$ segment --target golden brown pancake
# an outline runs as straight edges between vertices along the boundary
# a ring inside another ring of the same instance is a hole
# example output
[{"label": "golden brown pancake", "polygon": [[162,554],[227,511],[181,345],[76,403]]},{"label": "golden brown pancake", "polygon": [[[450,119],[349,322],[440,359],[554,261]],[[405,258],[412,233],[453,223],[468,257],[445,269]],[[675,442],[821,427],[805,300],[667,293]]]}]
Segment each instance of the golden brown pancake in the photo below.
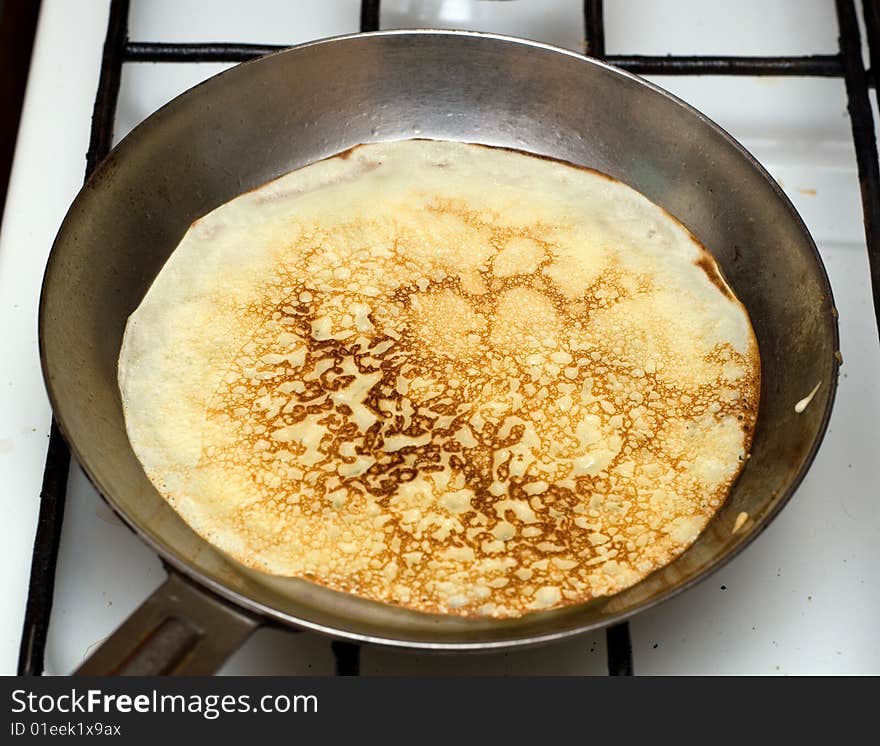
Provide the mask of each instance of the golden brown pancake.
[{"label": "golden brown pancake", "polygon": [[675,219],[627,186],[596,172],[512,151],[450,142],[408,141],[363,146],[301,169],[221,206],[191,227],[128,322],[119,362],[119,378],[130,442],[156,488],[201,536],[242,563],[267,573],[304,578],[331,588],[427,612],[508,618],[619,592],[673,559],[690,545],[724,501],[747,455],[759,396],[759,354],[747,314],[723,278],[713,258]]}]

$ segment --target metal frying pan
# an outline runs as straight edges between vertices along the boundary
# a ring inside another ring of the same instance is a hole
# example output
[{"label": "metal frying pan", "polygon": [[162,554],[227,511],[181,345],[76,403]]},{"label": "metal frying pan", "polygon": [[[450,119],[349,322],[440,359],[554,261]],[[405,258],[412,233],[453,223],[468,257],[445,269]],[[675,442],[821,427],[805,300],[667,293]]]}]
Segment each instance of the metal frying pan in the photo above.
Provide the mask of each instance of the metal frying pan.
[{"label": "metal frying pan", "polygon": [[[116,511],[167,562],[171,578],[88,660],[81,672],[210,672],[257,624],[273,621],[361,641],[444,650],[473,650],[547,642],[617,622],[682,591],[731,558],[764,529],[794,491],[812,460],[826,428],[836,387],[838,342],[835,310],[825,270],[807,230],[780,189],[747,152],[708,119],[665,92],[625,72],[547,45],[487,34],[439,31],[393,31],[316,41],[233,68],[181,95],[137,127],[108,157],[76,198],[61,228],[49,260],[40,307],[40,340],[45,379],[57,419],[80,464]],[[192,221],[224,202],[283,173],[363,142],[427,136],[513,147],[594,167],[630,184],[683,221],[714,254],[751,315],[763,362],[763,387],[752,455],[729,499],[694,545],[674,562],[617,596],[514,620],[470,620],[417,613],[335,592],[303,581],[270,578],[241,567],[199,538],[158,495],[144,474],[126,438],[115,369],[125,322]],[[801,414],[794,405],[819,383],[815,397]]]}]

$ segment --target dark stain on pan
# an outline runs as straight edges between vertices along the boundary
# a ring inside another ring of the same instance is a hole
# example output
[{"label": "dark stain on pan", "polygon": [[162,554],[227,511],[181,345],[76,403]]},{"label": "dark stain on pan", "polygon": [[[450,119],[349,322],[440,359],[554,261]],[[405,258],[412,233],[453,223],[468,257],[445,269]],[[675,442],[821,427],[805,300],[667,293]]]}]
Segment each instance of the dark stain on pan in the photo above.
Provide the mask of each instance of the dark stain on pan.
[{"label": "dark stain on pan", "polygon": [[[712,254],[698,238],[673,214],[652,200],[652,202],[665,216],[685,230],[700,252],[700,257],[694,264],[704,271],[708,278],[722,293],[728,299],[738,301],[723,276]],[[596,169],[554,157],[503,146],[492,146],[480,144],[474,144],[480,147],[502,150],[538,158],[550,162],[561,164],[594,174],[612,182],[626,184],[611,176]],[[738,261],[741,257],[741,253],[738,247],[735,247],[734,261]]]},{"label": "dark stain on pan", "polygon": [[349,159],[353,152],[363,146],[360,144],[349,148],[331,157],[337,157],[345,160]]},{"label": "dark stain on pan", "polygon": [[703,270],[710,281],[714,285],[730,300],[734,300],[734,297],[729,287],[722,277],[715,262],[709,253],[705,250],[695,262],[696,266]]}]

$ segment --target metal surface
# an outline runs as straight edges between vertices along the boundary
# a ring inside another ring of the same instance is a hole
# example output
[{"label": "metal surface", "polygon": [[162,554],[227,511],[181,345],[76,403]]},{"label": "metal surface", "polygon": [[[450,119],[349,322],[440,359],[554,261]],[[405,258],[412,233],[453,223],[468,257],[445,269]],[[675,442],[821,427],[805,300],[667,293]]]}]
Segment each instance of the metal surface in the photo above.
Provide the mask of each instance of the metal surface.
[{"label": "metal surface", "polygon": [[[591,45],[590,56],[602,59],[616,66],[641,75],[749,75],[842,77],[844,72],[840,55],[818,55],[779,57],[703,56],[611,55],[604,57],[596,51],[595,45]],[[285,47],[276,45],[196,43],[189,44],[146,42],[129,42],[125,48],[125,60],[132,62],[240,62],[255,59],[285,49]]]},{"label": "metal surface", "polygon": [[838,77],[844,75],[840,55],[819,55],[784,57],[698,56],[609,55],[605,61],[641,75],[755,75]]},{"label": "metal surface", "polygon": [[335,668],[336,675],[341,676],[357,676],[360,672],[360,647],[358,644],[340,640],[336,640],[331,643],[331,648],[334,654],[336,663]]},{"label": "metal surface", "polygon": [[189,44],[144,42],[130,42],[125,47],[125,60],[132,62],[240,62],[254,59],[285,49],[276,45],[199,43]]},{"label": "metal surface", "polygon": [[70,465],[70,453],[54,421],[50,428],[49,442],[40,497],[40,506],[32,560],[22,637],[19,650],[18,675],[40,675],[43,671],[49,617],[54,591],[54,581],[60,543],[62,519],[66,494],[65,487]]},{"label": "metal surface", "polygon": [[158,589],[107,639],[92,654],[74,674],[79,675],[207,675],[217,670],[233,650],[240,646],[259,624],[258,618],[243,612],[196,587],[173,572],[163,585]]},{"label": "metal surface", "polygon": [[609,627],[607,631],[608,662],[609,676],[632,676],[634,672],[632,656],[632,647],[628,623],[626,622]]},{"label": "metal surface", "polygon": [[[880,331],[880,169],[873,117],[868,92],[869,76],[862,63],[862,48],[857,16],[852,0],[837,0],[837,11],[840,34],[840,45],[844,69],[848,108],[851,122],[862,197],[862,204],[871,283],[876,323]],[[877,0],[867,0],[865,17],[872,61],[878,57],[880,50],[877,46],[880,33],[880,12]]]},{"label": "metal surface", "polygon": [[[40,315],[44,372],[57,418],[84,470],[123,517],[175,568],[237,604],[277,620],[344,637],[404,646],[463,650],[544,642],[615,623],[684,589],[730,558],[756,536],[789,498],[811,462],[826,427],[837,381],[837,328],[828,281],[810,236],[780,189],[745,151],[704,117],[671,96],[630,75],[572,53],[521,40],[464,32],[383,32],[307,44],[227,71],[177,98],[136,128],[114,151],[85,186],[62,226],[47,269]],[[731,284],[749,310],[761,348],[764,382],[752,456],[728,501],[691,549],[643,582],[611,598],[515,620],[469,620],[420,614],[340,594],[301,581],[272,579],[241,568],[197,537],[162,500],[144,475],[127,441],[116,384],[116,361],[125,321],[190,223],[210,209],[289,170],[363,142],[414,136],[454,139],[520,148],[597,168],[633,186],[682,220],[714,252]],[[795,414],[794,404],[821,381],[819,392],[803,414]],[[737,533],[732,528],[741,511],[750,517]]]},{"label": "metal surface", "polygon": [[[43,673],[45,647],[53,595],[56,564],[63,520],[70,455],[69,450],[53,418],[50,432],[40,498],[39,522],[34,542],[34,550],[18,666],[18,675],[39,675]],[[113,136],[113,124],[120,82],[122,53],[126,39],[129,0],[117,0],[112,7],[103,49],[101,73],[93,109],[89,146],[86,158],[85,177],[89,176],[110,150]]]},{"label": "metal surface", "polygon": [[[628,620],[606,628],[606,643],[608,670],[609,675],[622,675],[631,676],[633,672],[632,647]],[[594,58],[601,60],[605,58],[604,26],[604,0],[585,0],[584,5],[585,43],[585,51]]]}]

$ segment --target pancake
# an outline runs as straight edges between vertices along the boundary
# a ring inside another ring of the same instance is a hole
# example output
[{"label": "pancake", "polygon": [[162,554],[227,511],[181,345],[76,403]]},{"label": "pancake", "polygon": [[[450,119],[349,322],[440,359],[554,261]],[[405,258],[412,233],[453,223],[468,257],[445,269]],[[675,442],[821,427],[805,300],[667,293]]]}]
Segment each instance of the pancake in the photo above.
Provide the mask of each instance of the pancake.
[{"label": "pancake", "polygon": [[223,205],[192,225],[127,323],[118,369],[127,430],[134,450],[155,487],[197,533],[242,564],[269,574],[303,578],[334,589],[421,611],[472,616],[515,617],[619,592],[675,558],[693,542],[724,501],[747,456],[759,398],[760,362],[749,317],[710,255],[678,221],[634,190],[596,171],[509,150],[449,142],[414,140],[361,146],[288,174]]}]

